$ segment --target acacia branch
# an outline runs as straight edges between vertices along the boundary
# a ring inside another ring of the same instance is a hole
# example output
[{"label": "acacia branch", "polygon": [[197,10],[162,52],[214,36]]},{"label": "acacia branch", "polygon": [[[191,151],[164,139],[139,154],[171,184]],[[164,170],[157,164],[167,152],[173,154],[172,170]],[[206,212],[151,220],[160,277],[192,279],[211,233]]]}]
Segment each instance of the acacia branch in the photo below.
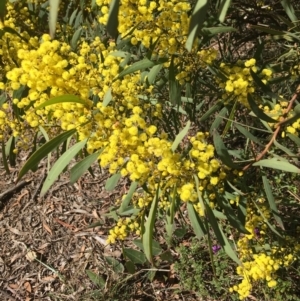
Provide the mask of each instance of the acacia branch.
[{"label": "acacia branch", "polygon": [[273,133],[271,138],[269,142],[265,147],[265,148],[254,160],[254,161],[247,165],[243,168],[243,171],[245,171],[255,163],[262,159],[269,150],[273,144],[277,137],[283,124],[289,119],[287,116],[290,111],[291,110],[293,105],[297,98],[300,93],[300,85],[299,85],[296,90],[296,93],[295,93],[290,101],[288,106],[284,115],[284,119],[277,123],[276,125],[276,129]]}]

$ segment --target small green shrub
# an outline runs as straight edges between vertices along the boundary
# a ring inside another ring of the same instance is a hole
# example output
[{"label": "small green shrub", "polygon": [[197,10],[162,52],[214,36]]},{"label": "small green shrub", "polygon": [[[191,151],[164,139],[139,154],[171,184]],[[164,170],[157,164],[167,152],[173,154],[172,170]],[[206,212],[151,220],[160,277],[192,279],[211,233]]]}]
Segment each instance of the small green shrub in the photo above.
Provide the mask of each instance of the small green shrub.
[{"label": "small green shrub", "polygon": [[[175,263],[174,268],[183,290],[192,291],[205,300],[220,300],[224,301],[231,300],[240,300],[237,294],[229,292],[229,288],[238,281],[239,276],[235,273],[236,265],[226,254],[223,250],[216,251],[213,257],[213,265],[212,265],[209,252],[206,242],[202,240],[193,239],[189,246],[180,246],[177,251],[180,255],[179,260]],[[261,282],[256,283],[251,296],[255,298],[254,300],[269,301],[278,301],[291,300],[296,301],[300,300],[300,291],[298,286],[300,274],[300,269],[296,262],[292,268],[280,270],[276,288],[269,288]],[[246,300],[253,300],[250,297]]]},{"label": "small green shrub", "polygon": [[174,267],[183,289],[193,291],[198,295],[202,297],[210,297],[211,299],[224,300],[239,300],[236,295],[229,293],[229,288],[234,284],[235,264],[231,261],[223,250],[221,250],[214,254],[213,259],[213,266],[211,262],[209,251],[204,241],[193,239],[190,246],[180,246],[178,249],[178,253],[180,254],[179,261],[175,263]]}]

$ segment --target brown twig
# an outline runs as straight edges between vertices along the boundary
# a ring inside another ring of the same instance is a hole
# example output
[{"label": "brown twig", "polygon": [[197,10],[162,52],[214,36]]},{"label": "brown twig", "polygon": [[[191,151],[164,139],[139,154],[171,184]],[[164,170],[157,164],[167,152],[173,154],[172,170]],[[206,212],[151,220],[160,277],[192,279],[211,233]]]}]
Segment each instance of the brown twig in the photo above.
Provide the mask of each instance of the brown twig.
[{"label": "brown twig", "polygon": [[6,190],[6,191],[0,194],[0,201],[1,201],[9,195],[22,188],[28,184],[32,182],[32,179],[28,180],[26,180],[19,183],[15,186]]},{"label": "brown twig", "polygon": [[282,124],[286,122],[289,118],[287,116],[297,98],[300,93],[300,85],[299,85],[296,90],[296,93],[295,93],[290,101],[288,106],[284,115],[284,119],[277,123],[276,126],[277,126],[275,131],[274,131],[270,140],[268,144],[266,145],[264,150],[257,156],[256,157],[254,161],[247,165],[243,168],[243,171],[245,171],[255,163],[262,159],[269,150],[273,144],[277,137],[280,131]]}]

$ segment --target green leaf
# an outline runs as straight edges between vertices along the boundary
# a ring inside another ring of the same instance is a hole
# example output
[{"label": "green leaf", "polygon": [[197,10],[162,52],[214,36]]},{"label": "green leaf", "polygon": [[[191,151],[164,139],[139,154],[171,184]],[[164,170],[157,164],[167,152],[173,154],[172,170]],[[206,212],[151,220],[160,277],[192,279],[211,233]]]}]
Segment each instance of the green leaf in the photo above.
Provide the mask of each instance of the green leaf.
[{"label": "green leaf", "polygon": [[130,188],[126,196],[123,200],[121,205],[118,211],[119,215],[120,214],[126,211],[134,193],[135,192],[138,185],[138,182],[133,181],[130,186]]},{"label": "green leaf", "polygon": [[[40,131],[41,133],[44,137],[46,141],[46,142],[50,141],[49,137],[47,133],[43,127],[41,126],[39,126]],[[51,164],[51,153],[48,154],[47,163],[47,172],[49,172]],[[35,164],[37,165],[33,168],[31,168],[32,171],[36,171],[38,168],[38,164]],[[36,147],[33,152],[32,152],[33,154],[36,150]],[[69,140],[72,137],[68,137]],[[31,157],[31,154],[30,155]]]},{"label": "green leaf", "polygon": [[79,8],[76,8],[71,15],[69,21],[69,25],[73,26],[72,25],[75,19],[78,9]]},{"label": "green leaf", "polygon": [[137,216],[141,210],[141,209],[136,208],[133,206],[128,206],[126,210],[122,212],[118,212],[117,211],[118,215],[123,216]]},{"label": "green leaf", "polygon": [[6,102],[7,98],[6,94],[4,92],[2,95],[1,93],[0,100],[0,107]]},{"label": "green leaf", "polygon": [[75,29],[77,28],[82,24],[83,20],[83,15],[82,11],[78,11],[80,12],[77,14],[73,28]]},{"label": "green leaf", "polygon": [[237,194],[241,196],[244,195],[245,195],[242,191],[235,187],[231,182],[227,180],[228,181],[226,181],[229,186],[236,192],[237,192]]},{"label": "green leaf", "polygon": [[256,116],[261,119],[267,122],[272,123],[278,123],[278,121],[273,119],[269,116],[264,113],[262,109],[259,108],[250,94],[248,94],[248,102],[250,106],[251,109]]},{"label": "green leaf", "polygon": [[[203,212],[204,212],[204,216],[205,214],[205,208],[203,199],[199,189],[199,180],[197,174],[195,174],[193,175],[196,186],[196,190],[198,199],[199,202]],[[207,231],[206,231],[207,229],[203,228],[204,229],[203,232],[205,232],[205,235]]]},{"label": "green leaf", "polygon": [[171,150],[174,152],[177,148],[178,146],[187,134],[190,128],[191,123],[189,120],[186,125],[180,132],[176,137],[171,147]]},{"label": "green leaf", "polygon": [[[227,75],[228,74],[226,74],[222,71],[221,70],[210,65],[207,66],[207,67],[210,72],[215,76],[219,78],[223,81],[226,82],[228,80]],[[225,101],[223,100],[220,102],[222,103]],[[230,96],[229,97],[230,99]],[[226,99],[225,100],[226,102]]]},{"label": "green leaf", "polygon": [[[259,74],[255,73],[251,68],[250,71],[250,72],[253,79],[256,84],[261,88],[264,93],[275,99],[279,99],[279,96],[273,92],[272,91],[269,86],[264,83],[258,75]],[[248,95],[250,95],[249,93]]]},{"label": "green leaf", "polygon": [[50,0],[49,19],[49,27],[50,35],[53,39],[54,38],[56,29],[56,24],[58,13],[60,0]]},{"label": "green leaf", "polygon": [[72,159],[76,156],[79,151],[83,148],[87,141],[87,139],[83,139],[85,140],[79,142],[74,145],[63,154],[55,163],[49,172],[41,190],[41,196],[45,195],[45,194],[49,189],[51,185],[52,185]]},{"label": "green leaf", "polygon": [[216,218],[223,220],[227,220],[226,214],[225,216],[222,212],[221,212],[217,210],[214,209],[213,212]]},{"label": "green leaf", "polygon": [[68,102],[73,103],[78,103],[86,106],[86,101],[83,100],[77,96],[73,95],[68,95],[68,94],[66,95],[58,96],[50,99],[39,105],[39,106],[35,108],[38,109],[51,105],[60,103],[64,103]]},{"label": "green leaf", "polygon": [[4,22],[4,18],[6,14],[6,0],[1,0],[0,3],[0,21]]},{"label": "green leaf", "polygon": [[291,157],[291,161],[292,159],[296,165],[298,164],[299,160],[297,158],[298,156],[290,151],[290,149],[280,144],[275,140],[274,141],[274,145],[280,149],[287,154],[287,155]]},{"label": "green leaf", "polygon": [[[10,27],[4,26],[0,31],[0,39],[4,32],[12,33],[10,34],[16,35],[22,40],[27,43],[28,43],[28,40],[18,32],[12,28]],[[2,0],[0,1],[1,2]]]},{"label": "green leaf", "polygon": [[282,31],[275,29],[270,28],[270,27],[258,25],[251,25],[251,28],[264,32],[265,32],[272,35],[281,36],[285,35],[287,33],[286,31]]},{"label": "green leaf", "polygon": [[271,187],[267,178],[264,174],[262,177],[264,187],[268,202],[269,202],[270,208],[275,219],[282,229],[284,230],[284,226],[279,214],[272,191]]},{"label": "green leaf", "polygon": [[144,264],[147,260],[147,259],[144,253],[141,252],[133,249],[131,248],[124,248],[123,250],[123,254],[127,257],[135,264]]},{"label": "green leaf", "polygon": [[162,64],[158,64],[160,65],[156,65],[152,67],[147,76],[149,84],[152,85],[155,81],[157,74],[159,73],[163,66]]},{"label": "green leaf", "polygon": [[71,130],[63,133],[54,138],[40,147],[37,151],[33,153],[22,168],[20,172],[19,173],[17,180],[18,181],[33,167],[37,164],[46,156],[56,148],[62,143],[69,137],[75,133],[77,131],[74,129]]},{"label": "green leaf", "polygon": [[227,107],[223,107],[221,111],[220,111],[211,125],[210,129],[209,131],[211,135],[214,131],[214,130],[218,130],[217,129],[223,121],[225,116],[227,115],[228,111]]},{"label": "green leaf", "polygon": [[160,259],[163,261],[167,261],[169,263],[173,263],[174,261],[174,257],[171,252],[172,251],[168,250],[166,251],[160,255]]},{"label": "green leaf", "polygon": [[298,20],[297,15],[296,17],[295,11],[292,5],[290,0],[283,0],[279,3],[281,3],[285,11],[292,22],[297,22]]},{"label": "green leaf", "polygon": [[123,264],[119,262],[119,261],[112,257],[108,256],[104,256],[104,258],[109,265],[111,266],[112,270],[116,273],[122,273],[124,272],[124,268]]},{"label": "green leaf", "polygon": [[260,214],[264,221],[268,226],[271,230],[272,231],[279,237],[282,238],[282,235],[270,224],[269,220],[265,217],[263,213],[260,209],[259,207],[254,200],[251,199],[252,203],[253,203]]},{"label": "green leaf", "polygon": [[188,202],[187,205],[189,219],[191,223],[191,225],[197,237],[200,239],[204,236],[206,232],[202,221],[195,209],[192,203]]},{"label": "green leaf", "polygon": [[92,282],[96,285],[101,288],[104,288],[105,286],[105,280],[100,276],[95,273],[91,270],[86,270],[86,273]]},{"label": "green leaf", "polygon": [[22,97],[26,97],[28,94],[29,88],[27,86],[23,86],[22,84],[18,90],[14,90],[13,93],[13,98],[21,99]]},{"label": "green leaf", "polygon": [[192,16],[190,21],[188,39],[187,37],[186,45],[185,45],[188,51],[191,51],[193,46],[194,41],[204,22],[206,21],[207,17],[207,12],[209,7],[210,1],[208,0],[198,0],[193,11]]},{"label": "green leaf", "polygon": [[112,209],[115,207],[110,207],[108,213],[104,214],[105,216],[111,218],[115,220],[113,221],[117,221],[116,222],[120,219],[116,212],[117,211]]},{"label": "green leaf", "polygon": [[86,157],[81,161],[71,168],[70,173],[70,183],[73,184],[82,176],[97,159],[103,150],[103,149],[100,150]]},{"label": "green leaf", "polygon": [[184,226],[181,228],[179,228],[174,231],[174,234],[177,238],[182,239],[185,235],[187,232],[186,228]]},{"label": "green leaf", "polygon": [[214,105],[205,113],[200,117],[199,122],[202,122],[209,118],[210,116],[220,109],[220,108],[223,104],[220,102]]},{"label": "green leaf", "polygon": [[248,198],[241,196],[240,197],[237,210],[238,212],[238,218],[242,224],[245,224],[246,220],[247,211],[246,207],[247,203],[247,199]]},{"label": "green leaf", "polygon": [[170,202],[170,206],[166,211],[166,231],[167,237],[166,239],[168,244],[171,245],[172,240],[172,236],[174,229],[174,220],[175,212],[177,211],[175,207],[177,207],[176,204],[176,184],[173,189],[173,193],[168,196]]},{"label": "green leaf", "polygon": [[3,140],[1,141],[1,145],[2,159],[4,168],[7,174],[10,174],[10,172],[8,164],[7,157],[5,153],[5,145]]},{"label": "green leaf", "polygon": [[234,211],[226,198],[222,198],[217,194],[216,193],[218,203],[219,205],[224,211],[228,221],[233,227],[235,229],[242,233],[246,234],[250,234],[248,230],[244,227],[244,225],[238,218],[235,214]]},{"label": "green leaf", "polygon": [[277,159],[278,158],[273,158],[269,159],[264,159],[254,163],[253,166],[257,166],[271,168],[293,173],[300,173],[300,169],[290,163],[286,161],[282,161]]},{"label": "green leaf", "polygon": [[111,53],[108,55],[112,56],[125,58],[128,57],[129,54],[131,57],[131,54],[127,52],[123,51],[115,51]]},{"label": "green leaf", "polygon": [[15,148],[15,143],[17,138],[16,138],[13,136],[11,136],[8,142],[10,142],[10,143],[6,145],[9,146],[9,150],[8,155],[9,162],[11,166],[15,166],[16,162],[15,159],[16,161],[16,155],[13,151]]},{"label": "green leaf", "polygon": [[218,26],[216,27],[206,27],[201,30],[202,34],[204,35],[213,36],[222,33],[232,32],[237,31],[236,29],[230,26]]},{"label": "green leaf", "polygon": [[221,244],[224,250],[230,258],[236,262],[237,264],[241,264],[241,263],[235,252],[232,248],[232,247],[224,233],[220,225],[217,221],[215,216],[214,215],[212,210],[209,205],[205,202],[206,211],[207,213],[207,217],[211,226],[212,227],[217,238],[219,243]]},{"label": "green leaf", "polygon": [[[159,243],[153,239],[152,244],[152,254],[153,256],[157,256],[157,255],[161,254],[162,250],[162,249]],[[142,240],[133,240],[133,243],[139,248],[144,251],[144,248]]]},{"label": "green leaf", "polygon": [[147,279],[151,282],[153,282],[154,278],[156,275],[157,270],[149,270],[147,274]]},{"label": "green leaf", "polygon": [[229,167],[237,169],[238,167],[232,160],[225,145],[222,140],[221,136],[215,131],[214,130],[213,137],[214,145],[217,153],[223,163],[227,165]]},{"label": "green leaf", "polygon": [[118,75],[118,79],[119,79],[128,74],[130,74],[140,70],[145,70],[143,69],[151,68],[157,65],[159,65],[168,61],[168,59],[167,58],[163,58],[156,61],[152,61],[146,58],[142,60],[135,63],[134,63],[125,69]]},{"label": "green leaf", "polygon": [[176,80],[176,75],[174,63],[174,56],[172,56],[171,63],[169,69],[169,97],[170,101],[174,106],[176,105],[177,107],[181,105],[181,88],[179,83],[177,79]]},{"label": "green leaf", "polygon": [[82,30],[82,27],[79,27],[75,32],[73,35],[72,39],[71,40],[70,45],[74,52],[76,50],[78,41],[80,39],[82,32],[83,28]]},{"label": "green leaf", "polygon": [[256,143],[262,146],[263,146],[265,145],[261,143],[258,138],[253,135],[244,127],[238,124],[233,125],[238,129],[238,131],[242,134],[247,138]]},{"label": "green leaf", "polygon": [[11,150],[14,137],[14,136],[11,135],[8,141],[6,142],[5,147],[5,155],[8,156],[9,156]]},{"label": "green leaf", "polygon": [[42,134],[47,142],[50,141],[49,137],[45,129],[41,126],[39,126],[39,129]]},{"label": "green leaf", "polygon": [[103,103],[102,102],[103,107],[105,107],[111,102],[112,98],[111,88],[109,88],[105,94],[104,96]]},{"label": "green leaf", "polygon": [[[260,61],[264,58],[262,58],[262,54],[264,49],[265,43],[265,41],[262,41],[258,40],[258,43],[256,47],[255,54],[254,53],[253,57],[256,61]],[[269,82],[270,84],[270,81]]]},{"label": "green leaf", "polygon": [[153,236],[155,219],[158,205],[159,193],[159,184],[157,188],[156,194],[153,199],[150,209],[148,217],[146,221],[143,226],[143,228],[142,241],[145,254],[149,262],[153,265],[153,253],[152,249],[153,241]]},{"label": "green leaf", "polygon": [[128,261],[125,263],[125,267],[127,271],[131,274],[134,274],[136,270],[135,269],[135,265],[132,261]]},{"label": "green leaf", "polygon": [[131,56],[133,56],[129,53],[128,53],[125,58],[119,65],[119,68],[120,66],[121,70],[125,70],[124,69],[128,64],[131,59]]},{"label": "green leaf", "polygon": [[297,136],[290,133],[287,133],[287,136],[300,147],[300,138]]},{"label": "green leaf", "polygon": [[220,5],[218,16],[218,18],[221,24],[222,23],[223,23],[227,14],[228,8],[229,8],[231,4],[231,0],[223,0]]},{"label": "green leaf", "polygon": [[235,114],[237,109],[237,105],[238,101],[237,100],[235,101],[230,114],[225,126],[224,131],[223,129],[222,137],[224,137],[227,133],[230,128],[231,128],[233,120],[234,120]]},{"label": "green leaf", "polygon": [[110,2],[110,7],[108,21],[106,27],[107,32],[113,37],[115,38],[117,36],[118,32],[117,30],[118,26],[118,16],[119,10],[120,0],[113,0],[111,1]]},{"label": "green leaf", "polygon": [[114,190],[114,189],[117,185],[121,177],[121,175],[122,174],[118,173],[112,176],[106,181],[105,188],[107,191],[111,191]]}]

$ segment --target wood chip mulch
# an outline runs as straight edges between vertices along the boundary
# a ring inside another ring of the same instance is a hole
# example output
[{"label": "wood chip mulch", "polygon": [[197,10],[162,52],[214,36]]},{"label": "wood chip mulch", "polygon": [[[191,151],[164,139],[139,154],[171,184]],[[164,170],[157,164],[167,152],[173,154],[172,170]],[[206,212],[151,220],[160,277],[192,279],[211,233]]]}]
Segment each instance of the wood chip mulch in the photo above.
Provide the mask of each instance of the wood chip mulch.
[{"label": "wood chip mulch", "polygon": [[[91,270],[97,274],[107,274],[104,269],[107,269],[102,259],[104,253],[114,257],[114,252],[110,246],[106,246],[106,237],[108,228],[106,219],[104,215],[115,198],[115,193],[106,192],[104,187],[107,176],[99,172],[93,179],[88,173],[73,185],[69,184],[69,175],[64,173],[43,198],[39,197],[39,191],[45,178],[44,171],[43,167],[34,173],[30,173],[18,183],[14,183],[17,177],[17,169],[12,169],[9,176],[4,170],[0,168],[0,300],[57,300],[79,300],[81,296],[97,288],[89,279],[86,274],[87,269]],[[88,227],[95,222],[99,222],[99,226],[95,228]],[[93,300],[88,298],[82,300]]]},{"label": "wood chip mulch", "polygon": [[[0,301],[31,301],[35,300],[48,301],[72,300],[85,301],[101,300],[110,301],[148,301],[152,300],[163,301],[177,300],[192,301],[199,300],[192,294],[187,293],[183,296],[177,292],[178,284],[168,287],[161,281],[148,282],[145,276],[146,272],[137,271],[137,277],[124,274],[116,275],[106,261],[105,256],[113,257],[120,261],[122,257],[121,246],[116,245],[110,246],[106,244],[107,232],[113,225],[113,221],[105,215],[120,197],[129,190],[128,183],[121,182],[113,192],[109,192],[104,189],[108,174],[99,169],[97,165],[93,166],[94,178],[88,172],[73,185],[70,184],[68,172],[63,173],[44,196],[40,198],[40,191],[45,179],[46,164],[42,162],[37,172],[30,172],[16,184],[18,172],[25,162],[20,160],[15,168],[10,168],[10,174],[6,174],[0,157]],[[96,285],[87,275],[87,269],[100,276],[106,281],[104,288]],[[116,286],[118,291],[112,292]]]}]

